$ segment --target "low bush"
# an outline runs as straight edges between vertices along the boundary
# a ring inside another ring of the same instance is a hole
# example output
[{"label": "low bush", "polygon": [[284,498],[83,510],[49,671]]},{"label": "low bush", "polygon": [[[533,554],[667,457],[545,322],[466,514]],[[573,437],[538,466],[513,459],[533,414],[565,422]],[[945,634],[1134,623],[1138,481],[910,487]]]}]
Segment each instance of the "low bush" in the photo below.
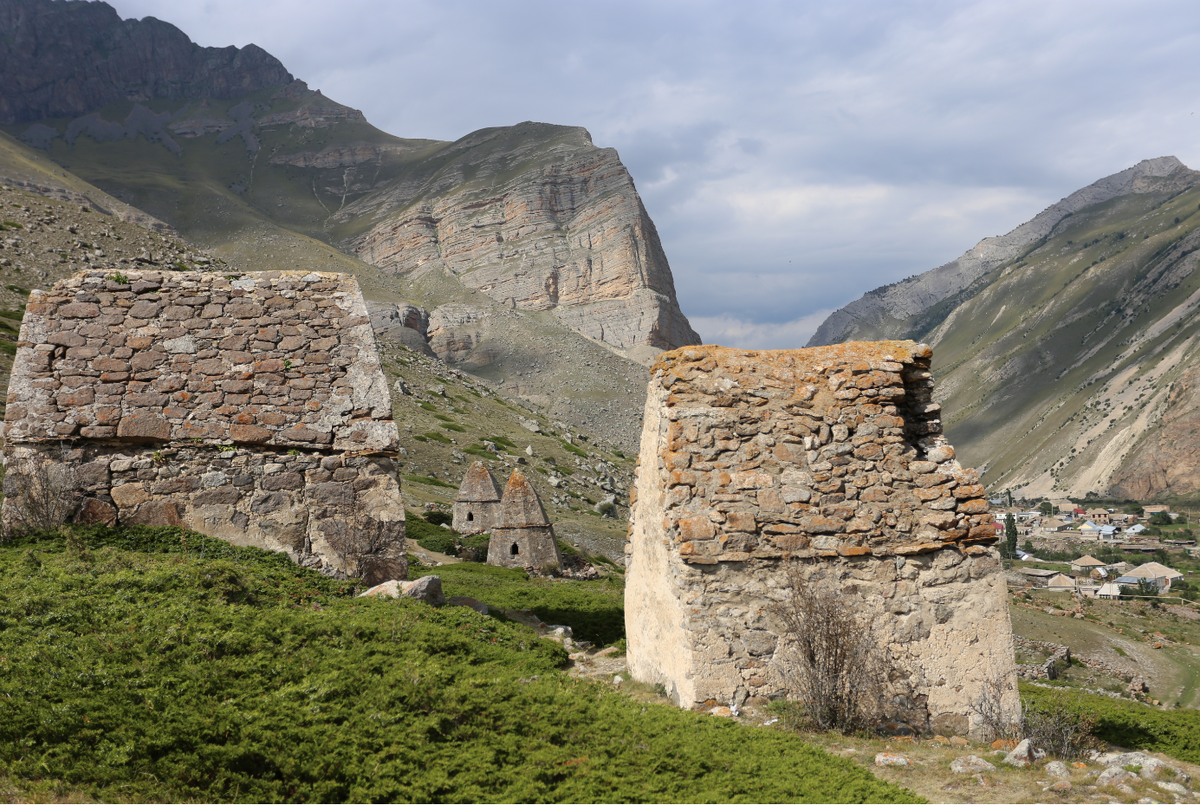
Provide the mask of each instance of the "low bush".
[{"label": "low bush", "polygon": [[453,520],[453,516],[448,512],[437,510],[433,510],[423,514],[423,519],[432,524],[438,526],[451,524]]},{"label": "low bush", "polygon": [[[1093,733],[1098,739],[1133,750],[1158,751],[1187,762],[1200,763],[1200,715],[1193,710],[1160,710],[1143,704],[1094,695],[1073,692],[1069,695],[1072,706],[1095,717]],[[1022,698],[1034,707],[1045,708],[1058,692],[1023,683],[1021,687]]]},{"label": "low bush", "polygon": [[612,644],[625,636],[623,579],[611,576],[591,581],[571,581],[528,578],[523,570],[468,563],[416,569],[409,576],[439,575],[448,596],[457,595],[473,597],[491,606],[509,609],[529,609],[544,622],[570,625],[578,638],[600,645]]},{"label": "low bush", "polygon": [[[557,643],[536,639],[529,630],[458,607],[435,609],[415,601],[349,598],[354,587],[297,567],[278,554],[230,546],[177,529],[79,530],[70,548],[59,534],[40,534],[0,544],[0,757],[6,796],[124,801],[842,801],[913,802],[913,794],[873,777],[868,771],[781,733],[631,700],[607,686],[569,677],[558,669],[567,656]],[[465,565],[437,569],[448,578]]]},{"label": "low bush", "polygon": [[456,553],[457,532],[432,523],[410,514],[406,519],[406,537],[417,541],[420,546],[428,550],[452,556]]},{"label": "low bush", "polygon": [[462,559],[477,562],[486,562],[490,538],[490,534],[482,533],[459,538],[459,544],[464,550],[460,550],[458,556]]}]

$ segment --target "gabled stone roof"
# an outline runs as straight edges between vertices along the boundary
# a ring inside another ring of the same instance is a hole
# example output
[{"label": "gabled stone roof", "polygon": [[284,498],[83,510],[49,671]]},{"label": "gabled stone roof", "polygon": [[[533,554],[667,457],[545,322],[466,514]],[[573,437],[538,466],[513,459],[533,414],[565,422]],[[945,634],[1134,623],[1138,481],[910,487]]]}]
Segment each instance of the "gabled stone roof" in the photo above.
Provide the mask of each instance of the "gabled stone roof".
[{"label": "gabled stone roof", "polygon": [[6,437],[10,443],[73,439],[262,445],[371,453],[395,451],[398,439],[390,399],[362,297],[353,278],[346,274],[281,272],[229,275],[133,270],[122,276],[87,270],[30,296],[9,388]]},{"label": "gabled stone roof", "polygon": [[486,466],[481,460],[471,465],[464,477],[455,498],[456,502],[498,502],[502,498],[494,478]]},{"label": "gabled stone roof", "polygon": [[500,512],[496,527],[501,528],[519,528],[548,526],[549,522],[534,488],[520,471],[514,470],[507,483],[501,501]]}]

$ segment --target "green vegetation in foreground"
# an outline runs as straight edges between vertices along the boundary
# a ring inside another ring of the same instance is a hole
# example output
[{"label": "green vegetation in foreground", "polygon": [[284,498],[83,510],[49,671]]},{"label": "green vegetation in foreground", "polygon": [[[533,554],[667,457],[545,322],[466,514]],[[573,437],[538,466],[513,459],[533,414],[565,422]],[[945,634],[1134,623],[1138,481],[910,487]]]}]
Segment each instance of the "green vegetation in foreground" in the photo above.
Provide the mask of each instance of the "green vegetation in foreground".
[{"label": "green vegetation in foreground", "polygon": [[625,637],[623,601],[624,595],[624,579],[613,574],[594,581],[580,582],[557,579],[529,578],[523,570],[473,563],[409,569],[411,578],[423,575],[439,575],[446,596],[470,596],[493,607],[515,610],[529,609],[547,624],[565,624],[571,626],[575,637],[601,646],[613,644]]},{"label": "green vegetation in foreground", "polygon": [[177,529],[92,529],[68,538],[52,533],[0,545],[0,754],[9,793],[119,801],[831,801],[914,802],[914,795],[783,733],[634,701],[606,686],[571,678],[558,670],[566,653],[523,628],[458,607],[434,609],[415,601],[353,598],[354,584],[328,579],[293,565],[280,555],[231,545]]},{"label": "green vegetation in foreground", "polygon": [[[1100,739],[1131,750],[1157,751],[1186,762],[1200,763],[1200,713],[1193,710],[1160,710],[1138,703],[1113,699],[1107,697],[1072,692],[1072,700],[1098,718],[1098,725],[1093,734]],[[1055,691],[1022,682],[1020,686],[1022,697],[1033,704],[1050,702]]]}]

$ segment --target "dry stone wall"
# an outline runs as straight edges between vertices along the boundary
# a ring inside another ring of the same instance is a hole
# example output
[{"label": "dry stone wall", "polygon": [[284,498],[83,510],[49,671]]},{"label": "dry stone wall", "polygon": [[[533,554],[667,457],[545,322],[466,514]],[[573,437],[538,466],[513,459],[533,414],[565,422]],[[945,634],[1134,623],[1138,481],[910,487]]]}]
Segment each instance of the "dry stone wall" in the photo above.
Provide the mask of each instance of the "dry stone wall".
[{"label": "dry stone wall", "polygon": [[[160,271],[117,274],[89,270],[30,296],[9,389],[5,429],[8,466],[31,471],[46,463],[72,466],[84,493],[78,519],[89,521],[182,525],[235,542],[289,552],[295,559],[337,572],[351,572],[366,543],[392,574],[403,576],[403,510],[394,462],[398,439],[385,380],[361,293],[349,275],[290,272],[224,275]],[[5,525],[11,528],[17,496],[5,497]]]},{"label": "dry stone wall", "polygon": [[976,471],[962,468],[942,435],[938,404],[932,403],[931,349],[911,342],[877,342],[778,352],[741,351],[711,346],[685,348],[663,354],[652,369],[637,479],[632,497],[626,611],[630,671],[638,680],[663,684],[682,707],[787,696],[788,641],[771,609],[788,595],[785,566],[797,563],[810,584],[835,592],[880,635],[879,649],[890,665],[889,715],[920,729],[967,733],[981,729],[972,719],[973,705],[994,692],[1008,718],[1018,714],[1011,630],[991,516]]}]

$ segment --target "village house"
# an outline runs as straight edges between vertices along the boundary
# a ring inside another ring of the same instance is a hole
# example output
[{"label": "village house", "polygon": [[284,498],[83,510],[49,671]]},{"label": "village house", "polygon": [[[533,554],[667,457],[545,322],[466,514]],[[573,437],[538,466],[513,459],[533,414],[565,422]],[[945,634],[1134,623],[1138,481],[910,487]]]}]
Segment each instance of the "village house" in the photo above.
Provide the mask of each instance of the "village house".
[{"label": "village house", "polygon": [[1099,525],[1107,525],[1111,523],[1110,512],[1102,508],[1093,508],[1085,511],[1084,515],[1091,521]]},{"label": "village house", "polygon": [[1072,572],[1090,574],[1094,568],[1104,567],[1104,562],[1089,555],[1086,555],[1071,562]]},{"label": "village house", "polygon": [[1074,591],[1076,588],[1076,580],[1072,577],[1062,573],[1058,573],[1046,579],[1046,589],[1053,592]]},{"label": "village house", "polygon": [[1183,577],[1182,573],[1167,567],[1157,562],[1149,562],[1130,570],[1116,580],[1118,584],[1136,587],[1140,581],[1146,581],[1153,582],[1161,592],[1169,590],[1172,582]]}]

